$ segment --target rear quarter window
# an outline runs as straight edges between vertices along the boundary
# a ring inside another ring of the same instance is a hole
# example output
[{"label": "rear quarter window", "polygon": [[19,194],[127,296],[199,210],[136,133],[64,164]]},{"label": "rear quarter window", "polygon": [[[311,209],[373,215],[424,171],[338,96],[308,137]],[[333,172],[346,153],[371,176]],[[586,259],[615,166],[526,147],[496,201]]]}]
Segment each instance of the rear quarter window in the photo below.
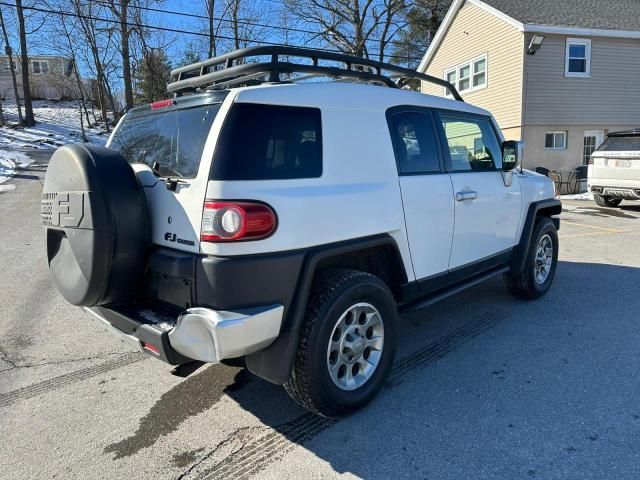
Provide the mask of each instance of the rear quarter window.
[{"label": "rear quarter window", "polygon": [[140,116],[129,116],[124,118],[111,141],[110,147],[118,151],[131,163],[143,163],[151,167],[156,164],[158,174],[164,177],[195,178],[199,168],[204,146],[214,119],[219,109],[219,105],[208,105],[196,107],[155,112]]},{"label": "rear quarter window", "polygon": [[224,123],[215,154],[211,177],[215,180],[266,180],[312,178],[322,176],[322,139],[320,110],[316,108],[279,106],[247,103],[238,103],[233,105]]}]

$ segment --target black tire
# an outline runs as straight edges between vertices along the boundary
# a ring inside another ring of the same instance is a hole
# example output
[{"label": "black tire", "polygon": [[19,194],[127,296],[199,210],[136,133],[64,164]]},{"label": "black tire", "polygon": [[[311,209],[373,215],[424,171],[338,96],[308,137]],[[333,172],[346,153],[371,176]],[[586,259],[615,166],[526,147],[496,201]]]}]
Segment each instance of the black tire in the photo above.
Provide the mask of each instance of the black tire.
[{"label": "black tire", "polygon": [[[314,413],[331,418],[337,418],[345,416],[369,403],[384,384],[394,361],[397,340],[398,320],[397,308],[394,298],[386,284],[379,278],[364,272],[352,270],[327,270],[319,274],[314,281],[305,316],[305,323],[301,333],[293,369],[284,388],[295,402]],[[384,330],[384,341],[379,362],[366,382],[354,390],[343,390],[336,385],[329,374],[328,363],[328,348],[330,339],[337,321],[351,306],[364,302],[369,304],[379,311]]]},{"label": "black tire", "polygon": [[618,199],[607,196],[598,195],[594,195],[594,200],[596,204],[602,207],[607,207],[614,208],[619,206],[623,199]]},{"label": "black tire", "polygon": [[[516,275],[509,273],[504,275],[505,284],[510,293],[519,298],[528,299],[535,299],[540,297],[546,293],[552,284],[555,274],[557,264],[559,245],[558,237],[556,228],[552,220],[546,217],[542,217],[537,222],[534,228],[526,258],[523,272]],[[547,235],[550,238],[553,249],[552,254],[552,262],[545,280],[540,284],[536,279],[536,257],[538,246],[542,238]]]},{"label": "black tire", "polygon": [[126,301],[135,289],[143,275],[147,259],[149,240],[149,220],[144,192],[127,160],[114,150],[86,144],[64,146],[55,151],[49,163],[44,182],[42,200],[42,221],[46,228],[46,247],[50,272],[58,290],[69,303],[80,306],[92,306]]}]

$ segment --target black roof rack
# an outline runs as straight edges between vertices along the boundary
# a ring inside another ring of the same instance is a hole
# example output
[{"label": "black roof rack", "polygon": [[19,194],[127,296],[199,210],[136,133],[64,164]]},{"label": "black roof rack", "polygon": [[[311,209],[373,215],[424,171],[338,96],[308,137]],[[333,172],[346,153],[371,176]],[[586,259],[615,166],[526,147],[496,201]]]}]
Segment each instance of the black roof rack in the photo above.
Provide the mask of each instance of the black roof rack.
[{"label": "black roof rack", "polygon": [[[179,96],[186,93],[192,93],[199,89],[213,89],[270,82],[295,81],[296,79],[282,79],[281,74],[303,73],[307,75],[299,80],[315,77],[328,77],[342,79],[352,79],[357,81],[381,84],[394,88],[399,88],[406,84],[408,79],[416,79],[439,85],[448,89],[453,97],[459,101],[464,101],[454,86],[445,80],[413,70],[382,62],[344,54],[312,49],[280,45],[282,46],[260,46],[241,49],[216,57],[172,70],[168,91]],[[252,57],[270,56],[269,61],[260,62],[248,61]],[[343,67],[339,66],[321,65],[319,61],[343,63]],[[291,63],[292,56],[312,62],[310,63]]]}]

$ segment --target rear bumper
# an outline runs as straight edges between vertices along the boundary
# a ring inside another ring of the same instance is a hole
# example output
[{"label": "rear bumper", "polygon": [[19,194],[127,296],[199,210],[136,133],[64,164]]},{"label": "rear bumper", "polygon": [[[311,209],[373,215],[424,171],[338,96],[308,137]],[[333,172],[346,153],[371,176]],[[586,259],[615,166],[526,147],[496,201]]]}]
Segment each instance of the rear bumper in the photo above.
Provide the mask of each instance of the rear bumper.
[{"label": "rear bumper", "polygon": [[232,311],[221,311],[198,307],[187,309],[176,316],[165,312],[123,306],[91,307],[85,309],[102,327],[119,337],[123,341],[158,359],[170,364],[175,365],[194,360],[213,363],[229,358],[239,357],[254,353],[270,345],[277,337],[280,331],[284,310],[283,305],[276,304],[259,307]]},{"label": "rear bumper", "polygon": [[588,191],[594,194],[629,200],[640,200],[640,181],[624,181],[618,180],[604,179],[600,181],[596,180],[590,180],[588,184]]}]

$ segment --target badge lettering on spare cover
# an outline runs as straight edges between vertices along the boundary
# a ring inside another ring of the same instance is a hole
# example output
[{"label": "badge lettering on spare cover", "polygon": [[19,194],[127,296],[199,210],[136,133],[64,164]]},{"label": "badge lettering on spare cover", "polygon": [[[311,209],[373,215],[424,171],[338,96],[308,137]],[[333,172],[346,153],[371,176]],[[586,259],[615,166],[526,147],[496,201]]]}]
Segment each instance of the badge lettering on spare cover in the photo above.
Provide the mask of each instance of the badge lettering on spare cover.
[{"label": "badge lettering on spare cover", "polygon": [[167,241],[181,244],[190,246],[194,246],[195,242],[194,241],[178,238],[176,234],[171,232],[166,232],[163,238]]},{"label": "badge lettering on spare cover", "polygon": [[42,194],[41,209],[41,217],[43,225],[48,226],[67,228],[92,228],[90,218],[85,218],[85,204],[88,199],[84,198],[88,195],[88,192],[51,192]]}]

